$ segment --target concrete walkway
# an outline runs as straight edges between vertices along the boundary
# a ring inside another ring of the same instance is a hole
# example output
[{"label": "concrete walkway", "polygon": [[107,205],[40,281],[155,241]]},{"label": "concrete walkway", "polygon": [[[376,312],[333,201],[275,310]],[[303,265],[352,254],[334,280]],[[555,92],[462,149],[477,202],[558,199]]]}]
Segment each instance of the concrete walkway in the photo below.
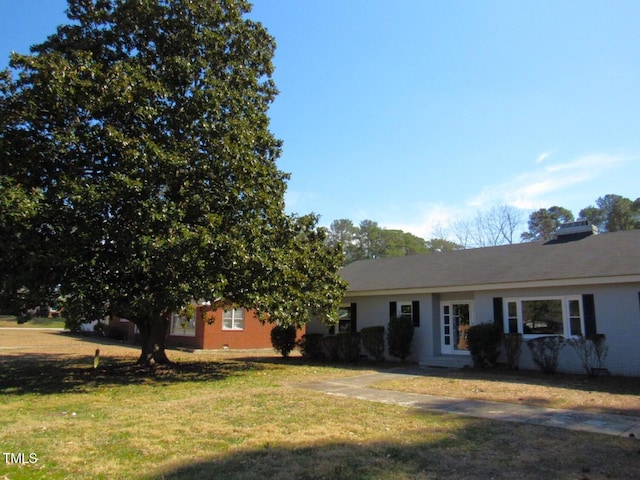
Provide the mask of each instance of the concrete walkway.
[{"label": "concrete walkway", "polygon": [[482,401],[403,392],[370,388],[374,383],[433,374],[429,369],[414,367],[321,381],[307,382],[298,386],[331,395],[348,397],[377,402],[395,404],[418,409],[502,421],[523,423],[618,436],[640,438],[640,417],[584,412],[573,410],[555,409],[508,403]]}]

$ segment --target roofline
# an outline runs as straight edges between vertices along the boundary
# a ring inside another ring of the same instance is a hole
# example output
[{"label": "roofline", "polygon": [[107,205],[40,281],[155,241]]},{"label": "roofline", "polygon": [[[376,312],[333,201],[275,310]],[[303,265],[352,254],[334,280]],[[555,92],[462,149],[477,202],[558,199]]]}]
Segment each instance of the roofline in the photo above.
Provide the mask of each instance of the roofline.
[{"label": "roofline", "polygon": [[629,275],[598,277],[592,277],[577,279],[560,279],[533,281],[510,282],[474,285],[443,286],[396,289],[364,290],[358,291],[354,291],[347,289],[345,296],[350,297],[414,294],[450,293],[457,292],[486,291],[504,289],[539,288],[548,287],[584,286],[591,285],[605,285],[631,283],[640,283],[640,274],[635,275]]}]

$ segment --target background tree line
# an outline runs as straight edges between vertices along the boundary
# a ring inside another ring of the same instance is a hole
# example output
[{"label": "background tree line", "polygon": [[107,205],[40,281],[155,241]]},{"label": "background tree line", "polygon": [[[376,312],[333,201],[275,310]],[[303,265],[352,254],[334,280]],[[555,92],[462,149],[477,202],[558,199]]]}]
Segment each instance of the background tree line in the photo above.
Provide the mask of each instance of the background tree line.
[{"label": "background tree line", "polygon": [[332,222],[328,230],[327,243],[333,247],[341,246],[345,256],[345,264],[364,259],[399,256],[510,244],[520,242],[552,239],[559,225],[577,220],[589,220],[602,233],[636,229],[640,229],[640,197],[634,201],[619,195],[608,194],[597,199],[595,206],[591,205],[582,209],[576,218],[570,210],[557,206],[541,209],[531,212],[526,222],[522,211],[514,207],[504,205],[498,206],[486,211],[478,211],[473,218],[457,220],[436,229],[436,237],[427,240],[399,229],[389,229],[379,226],[377,222],[370,220],[364,220],[357,225],[348,219],[339,219]]}]

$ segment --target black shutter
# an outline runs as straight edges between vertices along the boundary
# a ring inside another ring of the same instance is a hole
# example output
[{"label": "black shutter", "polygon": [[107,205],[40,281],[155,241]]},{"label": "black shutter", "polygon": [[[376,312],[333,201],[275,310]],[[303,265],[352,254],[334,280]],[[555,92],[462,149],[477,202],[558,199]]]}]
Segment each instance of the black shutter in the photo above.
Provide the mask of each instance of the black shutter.
[{"label": "black shutter", "polygon": [[597,333],[597,329],[595,311],[594,294],[584,294],[582,297],[582,301],[584,312],[584,322],[585,330],[584,334],[585,338],[589,338]]},{"label": "black shutter", "polygon": [[357,312],[356,303],[351,303],[350,307],[351,311],[350,313],[351,315],[351,332],[357,332]]},{"label": "black shutter", "polygon": [[397,317],[397,302],[390,302],[389,305],[389,315],[390,319],[394,317]]},{"label": "black shutter", "polygon": [[[494,324],[500,327],[500,331],[504,331],[504,318],[503,301],[502,297],[493,297],[493,304]],[[508,332],[511,333],[513,332]]]},{"label": "black shutter", "polygon": [[416,327],[420,327],[420,315],[419,306],[420,302],[418,301],[412,301],[412,316],[413,326]]}]

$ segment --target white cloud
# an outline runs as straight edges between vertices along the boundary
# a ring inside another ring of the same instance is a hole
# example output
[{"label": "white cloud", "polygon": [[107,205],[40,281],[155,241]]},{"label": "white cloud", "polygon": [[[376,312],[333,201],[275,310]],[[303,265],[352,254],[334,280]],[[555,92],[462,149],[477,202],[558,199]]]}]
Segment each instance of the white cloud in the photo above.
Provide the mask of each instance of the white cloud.
[{"label": "white cloud", "polygon": [[550,151],[548,152],[544,152],[540,154],[537,158],[535,162],[537,164],[541,163],[551,156],[552,154],[552,152]]},{"label": "white cloud", "polygon": [[395,221],[387,222],[379,222],[382,227],[390,229],[399,229],[425,239],[438,238],[447,233],[443,230],[462,215],[462,211],[461,207],[455,207],[432,203],[421,203],[416,207],[417,211],[412,214],[414,219],[410,222],[399,222]]},{"label": "white cloud", "polygon": [[485,208],[498,204],[505,204],[518,208],[532,210],[549,206],[558,202],[557,198],[564,195],[577,185],[596,179],[607,171],[619,167],[629,161],[627,157],[605,154],[593,154],[583,156],[568,162],[542,166],[533,170],[514,177],[501,184],[484,187],[481,192],[468,202],[469,206],[480,209]]}]

